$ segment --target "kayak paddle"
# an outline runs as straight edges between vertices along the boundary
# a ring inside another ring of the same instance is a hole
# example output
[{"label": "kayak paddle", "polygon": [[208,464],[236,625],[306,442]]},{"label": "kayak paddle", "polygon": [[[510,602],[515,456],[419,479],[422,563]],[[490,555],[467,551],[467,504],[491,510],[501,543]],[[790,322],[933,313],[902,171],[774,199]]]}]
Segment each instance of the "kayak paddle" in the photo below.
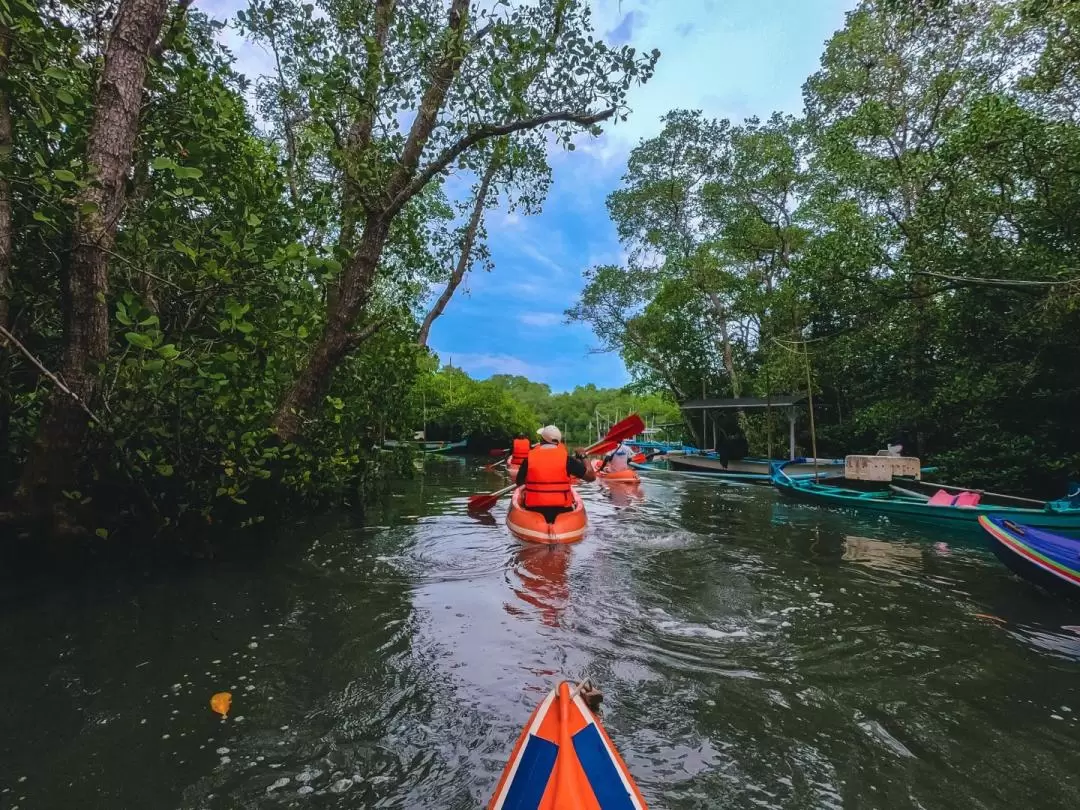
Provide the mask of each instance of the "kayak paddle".
[{"label": "kayak paddle", "polygon": [[[614,425],[602,439],[585,450],[586,455],[601,452],[606,447],[614,448],[620,442],[644,430],[645,425],[641,417],[636,414],[632,414]],[[468,509],[473,512],[490,510],[502,496],[516,489],[516,483],[511,485],[495,492],[487,494],[479,494],[471,496],[468,501]]]}]

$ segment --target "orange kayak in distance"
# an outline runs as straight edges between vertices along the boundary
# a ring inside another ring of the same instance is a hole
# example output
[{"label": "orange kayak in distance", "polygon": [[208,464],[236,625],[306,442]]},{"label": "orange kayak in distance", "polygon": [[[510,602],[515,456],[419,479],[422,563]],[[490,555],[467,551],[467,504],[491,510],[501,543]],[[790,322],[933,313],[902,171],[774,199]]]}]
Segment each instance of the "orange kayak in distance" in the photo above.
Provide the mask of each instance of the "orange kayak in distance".
[{"label": "orange kayak in distance", "polygon": [[594,461],[593,466],[598,478],[602,480],[611,482],[640,483],[640,478],[635,470],[631,469],[622,470],[617,472],[605,471],[601,469],[603,462],[599,459]]},{"label": "orange kayak in distance", "polygon": [[529,542],[549,544],[566,544],[581,541],[587,526],[587,518],[583,502],[576,490],[571,489],[574,502],[572,510],[557,514],[553,522],[549,524],[544,515],[536,511],[526,509],[523,505],[524,487],[520,487],[513,493],[505,524],[515,536],[522,540]]},{"label": "orange kayak in distance", "polygon": [[574,688],[564,680],[550,692],[534,711],[517,741],[487,810],[647,810],[647,805],[622,759],[597,718]]}]

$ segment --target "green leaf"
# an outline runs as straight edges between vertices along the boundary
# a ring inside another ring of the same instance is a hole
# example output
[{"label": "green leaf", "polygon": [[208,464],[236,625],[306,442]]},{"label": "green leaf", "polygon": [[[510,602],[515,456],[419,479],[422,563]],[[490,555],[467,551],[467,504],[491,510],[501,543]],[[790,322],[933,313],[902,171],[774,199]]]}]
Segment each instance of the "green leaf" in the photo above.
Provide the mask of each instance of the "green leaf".
[{"label": "green leaf", "polygon": [[194,366],[193,362],[185,358],[178,358],[173,361],[173,364],[179,367],[187,369]]},{"label": "green leaf", "polygon": [[149,337],[143,334],[135,332],[127,332],[125,335],[126,340],[133,346],[141,349],[148,350],[153,348],[153,342]]},{"label": "green leaf", "polygon": [[109,530],[103,527],[95,528],[95,535],[103,539],[108,539],[109,535]]},{"label": "green leaf", "polygon": [[172,245],[176,250],[183,253],[193,260],[195,260],[197,256],[196,251],[178,238],[173,240]]},{"label": "green leaf", "polygon": [[58,181],[71,183],[76,181],[76,175],[72,172],[68,170],[58,169],[59,170],[54,170],[53,175]]},{"label": "green leaf", "polygon": [[79,205],[79,210],[81,214],[86,215],[93,213],[99,210],[99,206],[95,203],[91,202],[86,202]]},{"label": "green leaf", "polygon": [[146,360],[143,364],[144,368],[150,371],[159,371],[163,369],[164,365],[164,361],[160,359],[156,359]]},{"label": "green leaf", "polygon": [[183,179],[197,179],[203,176],[202,170],[196,167],[178,167],[175,172],[176,176]]},{"label": "green leaf", "polygon": [[307,338],[309,333],[305,325],[301,325],[297,330],[297,336],[301,339]]},{"label": "green leaf", "polygon": [[151,163],[151,167],[155,170],[165,170],[176,171],[179,167],[172,159],[164,156],[158,156]]},{"label": "green leaf", "polygon": [[44,71],[46,76],[59,81],[67,81],[69,78],[69,74],[59,68],[53,67],[49,67]]},{"label": "green leaf", "polygon": [[71,93],[64,89],[60,89],[55,92],[56,99],[68,105],[74,105],[75,100]]},{"label": "green leaf", "polygon": [[157,325],[160,323],[159,318],[156,314],[152,314],[139,322],[139,326],[146,326]]},{"label": "green leaf", "polygon": [[173,466],[167,463],[162,463],[155,466],[158,472],[158,473],[165,477],[171,477],[174,472]]},{"label": "green leaf", "polygon": [[235,323],[235,328],[239,331],[244,334],[248,334],[253,331],[254,327],[250,322],[243,321],[239,321]]}]

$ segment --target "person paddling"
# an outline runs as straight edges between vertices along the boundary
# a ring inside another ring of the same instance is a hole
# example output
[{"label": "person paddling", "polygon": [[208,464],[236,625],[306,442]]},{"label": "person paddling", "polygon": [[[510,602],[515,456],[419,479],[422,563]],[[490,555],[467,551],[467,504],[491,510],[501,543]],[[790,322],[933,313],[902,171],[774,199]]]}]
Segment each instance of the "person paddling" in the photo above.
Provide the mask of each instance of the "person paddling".
[{"label": "person paddling", "polygon": [[594,481],[596,477],[594,470],[584,462],[584,450],[578,449],[571,457],[562,441],[561,431],[553,424],[539,429],[541,442],[529,451],[517,474],[516,482],[518,486],[524,486],[523,506],[527,509],[541,513],[549,522],[553,522],[557,514],[571,510],[574,502],[571,490],[571,477],[577,477],[585,481]]},{"label": "person paddling", "polygon": [[629,462],[633,454],[633,450],[625,441],[618,445],[614,451],[605,457],[600,469],[615,473],[624,471],[629,469]]},{"label": "person paddling", "polygon": [[518,434],[514,439],[512,445],[511,454],[508,462],[510,466],[519,466],[524,463],[531,449],[531,443],[525,434]]}]

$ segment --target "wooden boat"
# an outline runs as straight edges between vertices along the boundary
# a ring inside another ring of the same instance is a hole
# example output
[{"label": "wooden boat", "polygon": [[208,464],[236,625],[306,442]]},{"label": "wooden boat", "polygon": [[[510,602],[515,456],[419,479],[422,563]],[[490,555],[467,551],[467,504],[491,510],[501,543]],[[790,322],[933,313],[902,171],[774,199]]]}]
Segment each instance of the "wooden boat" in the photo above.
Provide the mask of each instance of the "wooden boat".
[{"label": "wooden boat", "polygon": [[1080,599],[1080,540],[1065,537],[1015,522],[999,514],[979,516],[979,523],[992,539],[991,547],[997,557],[1011,570],[1022,578],[1041,586],[1052,592]]},{"label": "wooden boat", "polygon": [[468,438],[454,442],[432,441],[405,441],[388,439],[383,442],[383,447],[389,449],[404,447],[411,447],[425,453],[435,453],[439,454],[466,450],[468,443]]},{"label": "wooden boat", "polygon": [[527,509],[523,505],[524,487],[518,487],[513,493],[506,521],[507,526],[514,535],[520,539],[528,542],[552,544],[562,544],[573,543],[581,540],[587,526],[587,517],[583,502],[575,489],[571,489],[574,503],[572,510],[556,514],[553,522],[549,523],[542,513]]},{"label": "wooden boat", "polygon": [[894,478],[893,482],[860,489],[843,479],[820,482],[804,479],[794,479],[787,475],[781,463],[773,467],[772,482],[782,494],[805,501],[822,505],[867,510],[898,517],[935,521],[943,524],[974,527],[981,515],[993,513],[1034,528],[1080,532],[1080,499],[1070,498],[1047,502],[990,493],[972,491],[957,487],[905,478]]},{"label": "wooden boat", "polygon": [[[674,471],[694,473],[722,479],[767,484],[771,482],[770,465],[774,463],[767,459],[749,458],[728,461],[726,465],[716,456],[688,455],[667,460],[668,468]],[[835,477],[843,472],[843,461],[832,459],[818,459],[816,467],[812,459],[798,459],[788,469],[788,475],[796,479],[821,477]]]},{"label": "wooden boat", "polygon": [[599,721],[580,694],[581,687],[575,688],[563,680],[546,696],[532,714],[516,743],[487,810],[646,810],[647,806],[628,769]]}]

